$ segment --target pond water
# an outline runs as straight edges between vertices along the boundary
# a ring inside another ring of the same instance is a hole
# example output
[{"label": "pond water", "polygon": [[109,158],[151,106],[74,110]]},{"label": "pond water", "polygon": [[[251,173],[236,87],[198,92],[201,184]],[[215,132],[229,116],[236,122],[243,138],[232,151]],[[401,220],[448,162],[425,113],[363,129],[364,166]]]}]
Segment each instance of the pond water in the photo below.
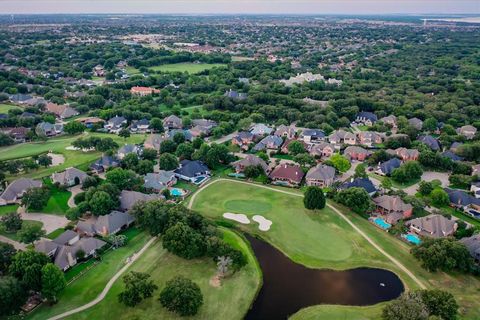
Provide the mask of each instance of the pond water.
[{"label": "pond water", "polygon": [[250,320],[255,319],[286,319],[301,309],[306,307],[320,304],[363,305],[372,305],[380,302],[387,301],[397,298],[404,290],[403,284],[396,274],[386,270],[371,268],[359,268],[343,271],[310,269],[292,261],[281,252],[269,244],[250,236],[246,235],[251,244],[263,272],[263,285],[257,298],[244,319]]}]

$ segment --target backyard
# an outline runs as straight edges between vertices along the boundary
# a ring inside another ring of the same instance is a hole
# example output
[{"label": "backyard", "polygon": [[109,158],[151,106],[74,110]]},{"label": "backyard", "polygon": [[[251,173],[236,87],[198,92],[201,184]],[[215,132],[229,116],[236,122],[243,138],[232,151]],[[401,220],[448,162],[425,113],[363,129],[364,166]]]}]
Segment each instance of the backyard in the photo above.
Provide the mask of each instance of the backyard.
[{"label": "backyard", "polygon": [[173,64],[168,64],[152,67],[148,69],[152,71],[169,72],[185,72],[193,74],[197,73],[217,67],[224,67],[226,64],[218,64],[198,63],[177,63]]},{"label": "backyard", "polygon": [[8,113],[9,110],[14,109],[19,109],[21,108],[15,105],[6,104],[0,103],[0,113]]}]

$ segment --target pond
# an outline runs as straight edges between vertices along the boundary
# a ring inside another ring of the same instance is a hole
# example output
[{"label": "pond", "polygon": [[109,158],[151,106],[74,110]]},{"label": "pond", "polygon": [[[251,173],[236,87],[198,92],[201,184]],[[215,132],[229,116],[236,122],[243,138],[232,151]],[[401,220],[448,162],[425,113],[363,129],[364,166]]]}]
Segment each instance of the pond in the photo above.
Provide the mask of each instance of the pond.
[{"label": "pond", "polygon": [[404,290],[403,284],[396,274],[386,270],[371,268],[359,268],[343,271],[312,269],[293,262],[281,252],[269,244],[246,234],[251,244],[263,272],[263,285],[257,298],[244,319],[250,320],[255,319],[286,319],[303,308],[319,304],[364,305],[372,305],[380,302],[387,301],[397,298]]}]

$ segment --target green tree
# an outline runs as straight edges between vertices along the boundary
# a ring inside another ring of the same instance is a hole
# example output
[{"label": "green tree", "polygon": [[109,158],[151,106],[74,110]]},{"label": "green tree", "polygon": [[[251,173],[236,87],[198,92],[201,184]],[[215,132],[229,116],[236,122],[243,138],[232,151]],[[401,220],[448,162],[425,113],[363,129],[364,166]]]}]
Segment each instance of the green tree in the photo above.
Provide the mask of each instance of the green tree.
[{"label": "green tree", "polygon": [[434,187],[432,183],[427,181],[420,181],[418,190],[420,193],[421,194],[425,196],[430,195],[431,192],[433,191]]},{"label": "green tree", "polygon": [[31,188],[26,191],[23,196],[21,202],[22,205],[29,209],[36,210],[40,210],[47,205],[48,201],[50,197],[50,190],[46,187],[40,187],[36,188]]},{"label": "green tree", "polygon": [[181,132],[176,132],[173,137],[173,140],[177,145],[185,142],[185,135]]},{"label": "green tree", "polygon": [[39,155],[37,161],[39,165],[44,166],[46,168],[52,164],[52,158],[46,154]]},{"label": "green tree", "polygon": [[0,242],[0,276],[5,274],[7,271],[11,263],[13,257],[16,253],[17,252],[15,248],[11,244],[3,242]]},{"label": "green tree", "polygon": [[398,168],[393,170],[392,175],[392,179],[398,182],[402,183],[406,183],[412,181],[414,181],[420,179],[423,173],[423,170],[420,164],[416,161],[407,161]]},{"label": "green tree", "polygon": [[429,312],[430,316],[433,315],[437,316],[444,320],[453,320],[457,318],[458,309],[459,307],[454,297],[451,293],[444,291],[436,289],[432,290],[425,290],[419,291],[423,302],[426,306]]},{"label": "green tree", "polygon": [[21,218],[20,214],[19,214],[15,212],[11,212],[1,217],[0,220],[2,224],[7,232],[15,232],[21,229],[23,221]]},{"label": "green tree", "polygon": [[153,161],[157,158],[158,154],[158,152],[154,149],[147,148],[145,149],[144,149],[141,156],[142,156],[142,159],[147,160]]},{"label": "green tree", "polygon": [[158,118],[155,117],[150,120],[150,128],[156,132],[158,133],[162,133],[164,130],[163,125],[163,121],[159,118]]},{"label": "green tree", "polygon": [[175,142],[170,140],[164,140],[160,145],[160,152],[161,154],[166,153],[174,153],[176,150],[177,146]]},{"label": "green tree", "polygon": [[58,294],[66,287],[66,282],[64,274],[56,265],[52,263],[47,263],[49,264],[44,265],[41,272],[42,274],[42,294],[48,301],[52,302],[56,302]]},{"label": "green tree", "polygon": [[97,216],[108,215],[111,211],[117,207],[117,202],[113,200],[111,196],[107,192],[101,191],[96,191],[88,202],[89,207],[91,212]]},{"label": "green tree", "polygon": [[305,208],[311,210],[316,210],[322,209],[325,207],[326,201],[324,194],[321,188],[312,186],[308,187],[305,193],[303,201],[304,203]]},{"label": "green tree", "polygon": [[12,261],[9,267],[9,274],[19,279],[26,289],[39,291],[41,288],[41,271],[44,265],[45,265],[51,261],[45,254],[31,250],[25,251],[19,251],[13,256]]},{"label": "green tree", "polygon": [[399,299],[394,300],[390,303],[383,309],[382,316],[382,320],[428,320],[429,314],[426,306],[423,302],[421,297],[418,293],[412,292],[408,292],[402,294]]},{"label": "green tree", "polygon": [[145,175],[148,173],[152,173],[154,170],[154,165],[153,161],[147,160],[140,160],[138,164],[135,169],[135,173],[136,172],[141,175]]},{"label": "green tree", "polygon": [[356,187],[346,189],[339,191],[335,197],[336,201],[348,207],[352,210],[357,213],[364,214],[371,210],[373,206],[372,201],[369,195],[365,189]]},{"label": "green tree", "polygon": [[333,167],[335,167],[337,171],[343,173],[349,170],[351,166],[351,165],[347,158],[346,158],[338,153],[334,153],[326,163],[330,163]]},{"label": "green tree", "polygon": [[297,155],[303,153],[305,153],[305,148],[303,144],[299,141],[295,141],[297,140],[293,141],[288,145],[288,149],[289,153],[293,155]]},{"label": "green tree", "polygon": [[178,145],[176,152],[177,157],[178,157],[183,160],[184,159],[192,160],[191,159],[194,152],[194,149],[192,145],[188,143],[182,143]]},{"label": "green tree", "polygon": [[125,304],[126,306],[133,307],[139,303],[144,299],[148,298],[152,296],[154,291],[159,288],[149,279],[151,275],[144,273],[131,271],[124,276],[123,279],[125,286],[125,290],[118,295],[119,302]]},{"label": "green tree", "polygon": [[187,259],[191,259],[203,256],[205,253],[206,248],[205,246],[204,239],[201,234],[184,223],[178,222],[173,226],[167,229],[163,237],[163,246],[169,251],[183,258]]},{"label": "green tree", "polygon": [[20,231],[18,232],[18,236],[21,242],[28,243],[32,243],[37,240],[38,240],[43,236],[45,235],[45,231],[43,230],[41,225],[34,224],[32,225],[24,225]]},{"label": "green tree", "polygon": [[162,305],[170,311],[175,312],[182,316],[192,316],[196,314],[203,303],[203,296],[199,286],[190,280],[180,276],[172,279],[167,282],[165,287],[162,291],[159,299]]},{"label": "green tree", "polygon": [[172,171],[170,170],[175,170],[179,165],[178,159],[175,155],[168,153],[162,153],[159,158],[159,166],[161,170]]},{"label": "green tree", "polygon": [[0,317],[6,317],[15,313],[16,313],[25,302],[27,298],[27,295],[23,288],[21,284],[16,278],[9,276],[2,276],[0,279]]},{"label": "green tree", "polygon": [[367,178],[368,176],[366,172],[366,165],[363,163],[361,163],[356,166],[354,174],[354,178]]},{"label": "green tree", "polygon": [[71,121],[64,126],[64,131],[69,134],[77,134],[82,132],[85,130],[85,126],[81,123],[76,121]]},{"label": "green tree", "polygon": [[134,170],[137,165],[138,165],[139,161],[137,154],[133,153],[130,153],[126,155],[125,156],[121,161],[122,165],[123,168],[127,169]]},{"label": "green tree", "polygon": [[115,168],[115,169],[108,171],[105,176],[107,181],[115,186],[120,190],[138,190],[143,184],[143,180],[140,176],[139,178],[136,173],[130,170],[126,170],[121,168]]},{"label": "green tree", "polygon": [[123,128],[119,131],[118,136],[124,138],[125,140],[130,137],[131,133],[130,132],[127,128]]},{"label": "green tree", "polygon": [[432,198],[432,202],[435,206],[439,207],[448,205],[450,202],[448,194],[442,189],[440,188],[435,188],[430,194],[431,200]]}]

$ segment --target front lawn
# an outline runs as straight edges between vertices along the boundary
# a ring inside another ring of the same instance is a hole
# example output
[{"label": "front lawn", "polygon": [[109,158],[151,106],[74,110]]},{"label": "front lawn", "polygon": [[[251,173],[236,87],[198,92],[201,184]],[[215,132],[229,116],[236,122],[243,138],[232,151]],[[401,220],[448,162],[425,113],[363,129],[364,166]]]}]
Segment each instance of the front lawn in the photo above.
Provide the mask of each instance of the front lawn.
[{"label": "front lawn", "polygon": [[160,305],[158,297],[166,282],[175,276],[181,275],[190,279],[199,285],[202,291],[204,302],[198,314],[187,319],[243,319],[251,304],[261,283],[261,275],[255,259],[249,247],[240,236],[228,230],[223,230],[225,240],[241,250],[247,255],[249,263],[238,272],[223,280],[221,286],[217,288],[210,285],[210,279],[216,274],[216,265],[210,258],[203,259],[185,260],[169,253],[163,248],[160,241],[153,244],[129,270],[148,273],[159,288],[152,297],[131,308],[119,303],[117,296],[124,289],[123,281],[117,280],[103,301],[94,307],[73,315],[68,319],[163,319],[180,319],[177,315],[168,311]]},{"label": "front lawn", "polygon": [[0,103],[0,113],[6,113],[4,114],[8,113],[9,110],[14,109],[19,109],[21,108],[15,105],[7,104]]},{"label": "front lawn", "polygon": [[19,206],[18,204],[11,204],[13,205],[0,206],[0,216],[5,215],[12,212],[16,212]]},{"label": "front lawn", "polygon": [[39,212],[43,213],[64,215],[69,208],[68,201],[71,196],[71,192],[57,187],[51,183],[50,178],[44,179],[44,183],[49,186],[50,190],[50,197],[48,201],[46,206],[41,210]]},{"label": "front lawn", "polygon": [[[11,239],[18,242],[21,242],[18,235],[18,231],[13,233],[2,230],[0,230],[0,235],[2,235]],[[43,223],[38,221],[28,220],[23,220],[22,227],[23,228],[27,226],[36,225],[41,226],[39,227],[43,226]]]}]

